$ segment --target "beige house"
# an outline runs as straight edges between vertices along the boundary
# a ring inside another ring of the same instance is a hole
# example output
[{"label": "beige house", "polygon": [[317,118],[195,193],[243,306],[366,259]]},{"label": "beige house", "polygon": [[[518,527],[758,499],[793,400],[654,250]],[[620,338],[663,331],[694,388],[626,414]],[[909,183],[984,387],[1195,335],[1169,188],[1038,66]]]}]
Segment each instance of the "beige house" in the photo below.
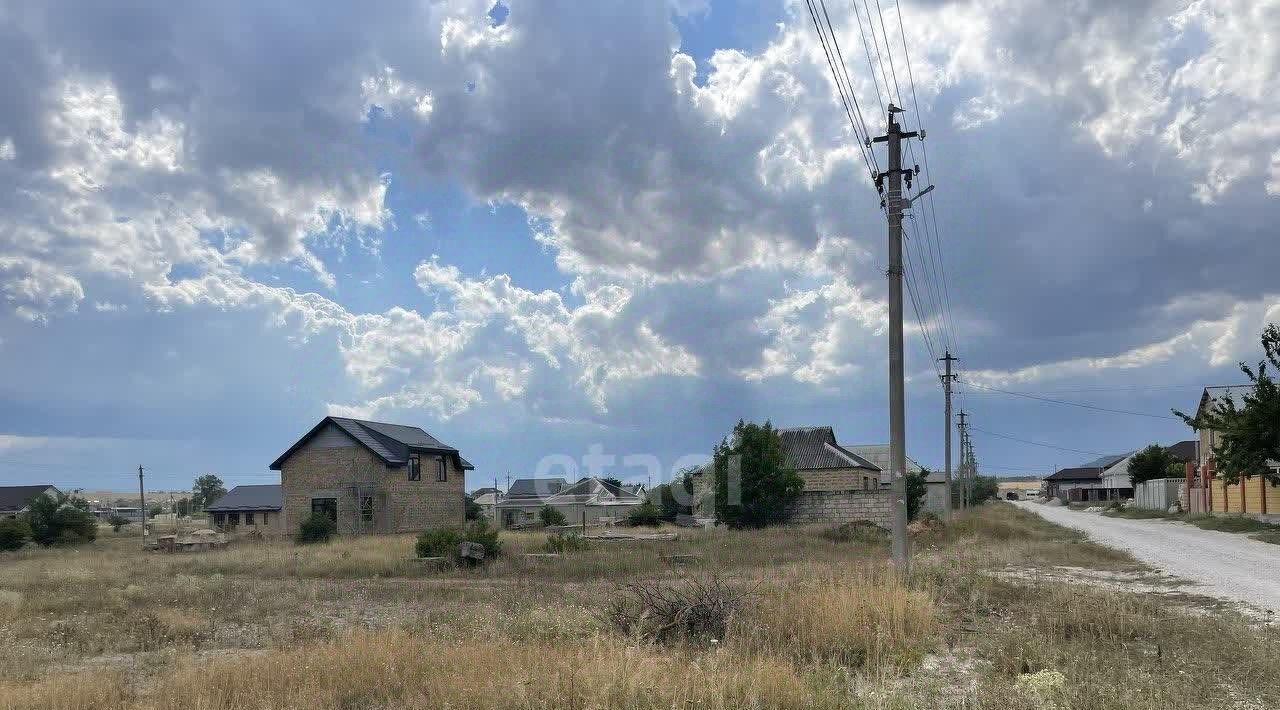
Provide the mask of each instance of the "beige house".
[{"label": "beige house", "polygon": [[413,532],[435,527],[460,526],[465,523],[464,472],[474,468],[458,451],[417,427],[329,416],[323,419],[269,466],[281,473],[283,526],[293,533],[301,521],[316,511],[335,520],[339,534]]},{"label": "beige house", "polygon": [[230,534],[252,532],[272,536],[283,536],[292,532],[285,527],[282,512],[282,490],[280,485],[242,485],[234,488],[205,509],[212,527],[218,531]]}]

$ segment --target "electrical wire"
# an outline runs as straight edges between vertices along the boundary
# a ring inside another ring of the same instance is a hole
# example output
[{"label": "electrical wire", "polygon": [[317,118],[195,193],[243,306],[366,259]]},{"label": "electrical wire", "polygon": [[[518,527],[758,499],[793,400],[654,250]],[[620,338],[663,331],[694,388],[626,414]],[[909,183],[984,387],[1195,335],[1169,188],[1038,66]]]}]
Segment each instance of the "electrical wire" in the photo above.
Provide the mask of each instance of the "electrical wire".
[{"label": "electrical wire", "polygon": [[1103,456],[1107,455],[1100,452],[1076,449],[1075,448],[1065,447],[1019,438],[982,429],[970,424],[968,427],[970,431],[976,431],[987,435],[1010,440],[1025,444],[1043,447],[1067,452],[1098,456]]},{"label": "electrical wire", "polygon": [[1178,418],[1170,415],[1160,415],[1135,411],[1102,407],[1085,403],[1067,401],[1021,392],[1005,390],[980,384],[967,380],[961,380],[962,384],[993,392],[1044,402],[1110,413],[1119,414],[1165,420],[1178,420]]}]

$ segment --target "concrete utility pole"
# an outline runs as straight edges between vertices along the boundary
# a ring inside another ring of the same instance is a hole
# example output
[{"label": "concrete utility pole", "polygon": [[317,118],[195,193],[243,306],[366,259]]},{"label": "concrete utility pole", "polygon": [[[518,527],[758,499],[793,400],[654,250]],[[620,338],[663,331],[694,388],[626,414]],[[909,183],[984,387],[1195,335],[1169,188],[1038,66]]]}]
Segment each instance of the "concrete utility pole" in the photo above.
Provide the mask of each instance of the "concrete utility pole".
[{"label": "concrete utility pole", "polygon": [[958,415],[958,426],[960,437],[960,467],[959,471],[961,486],[960,501],[962,510],[968,506],[966,475],[967,449],[967,431],[966,414],[962,409]]},{"label": "concrete utility pole", "polygon": [[146,548],[146,527],[147,511],[146,507],[143,466],[139,465],[138,470],[140,497],[141,518],[142,540],[142,546],[145,551]]},{"label": "concrete utility pole", "polygon": [[905,473],[905,400],[904,389],[902,216],[903,208],[902,186],[904,173],[909,186],[914,171],[902,168],[902,139],[916,137],[918,132],[902,132],[893,114],[903,111],[890,103],[887,110],[887,135],[875,137],[873,142],[887,142],[888,169],[877,176],[877,187],[883,186],[883,179],[888,178],[887,201],[889,261],[887,272],[889,288],[889,403],[890,425],[890,467],[894,503],[892,525],[892,560],[902,573],[907,571],[909,561]]},{"label": "concrete utility pole", "polygon": [[949,349],[941,359],[945,364],[945,373],[942,377],[944,386],[945,398],[945,421],[944,425],[945,439],[945,448],[944,520],[950,521],[952,514],[952,455],[951,451],[952,443],[951,431],[952,421],[952,381],[956,379],[956,375],[952,374],[952,362],[958,359],[951,356]]}]

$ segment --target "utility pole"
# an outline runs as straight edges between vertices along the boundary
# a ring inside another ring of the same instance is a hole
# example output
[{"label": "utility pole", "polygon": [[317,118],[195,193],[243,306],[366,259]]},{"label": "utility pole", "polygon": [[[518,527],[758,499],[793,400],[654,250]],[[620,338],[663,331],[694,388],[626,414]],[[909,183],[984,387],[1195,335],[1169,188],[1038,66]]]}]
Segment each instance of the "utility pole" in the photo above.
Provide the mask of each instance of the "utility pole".
[{"label": "utility pole", "polygon": [[918,136],[917,132],[902,132],[894,114],[903,110],[890,103],[887,110],[887,135],[875,137],[873,142],[887,142],[888,169],[876,176],[877,187],[881,188],[885,177],[888,181],[885,207],[887,212],[889,259],[887,274],[889,289],[889,378],[890,462],[893,499],[892,538],[892,560],[903,574],[907,571],[909,560],[905,476],[905,407],[903,321],[903,260],[902,215],[903,209],[902,186],[904,174],[909,188],[914,171],[902,168],[902,139]]},{"label": "utility pole", "polygon": [[952,514],[952,456],[951,452],[952,400],[952,382],[956,377],[952,372],[952,362],[958,360],[952,356],[948,350],[943,358],[939,358],[945,363],[945,373],[942,377],[944,386],[945,398],[945,421],[944,425],[945,439],[945,472],[944,495],[945,502],[944,509],[944,520],[950,521]]},{"label": "utility pole", "polygon": [[958,426],[960,437],[960,466],[959,473],[961,486],[960,491],[960,501],[962,509],[968,507],[966,476],[967,448],[968,441],[967,436],[967,431],[966,414],[962,409],[958,415]]},{"label": "utility pole", "polygon": [[141,521],[142,537],[142,546],[145,551],[146,547],[146,530],[147,510],[146,508],[143,466],[139,465],[138,469],[138,473],[140,497]]}]

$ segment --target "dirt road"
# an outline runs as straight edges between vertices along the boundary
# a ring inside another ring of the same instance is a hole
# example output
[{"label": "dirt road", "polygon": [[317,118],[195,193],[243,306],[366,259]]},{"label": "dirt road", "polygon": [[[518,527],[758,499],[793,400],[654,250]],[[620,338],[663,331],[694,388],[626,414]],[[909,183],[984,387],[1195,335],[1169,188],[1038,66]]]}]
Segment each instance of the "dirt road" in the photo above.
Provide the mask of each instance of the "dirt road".
[{"label": "dirt road", "polygon": [[1203,530],[1188,524],[1164,520],[1135,520],[1116,518],[1027,502],[1017,502],[1018,506],[1059,524],[1086,532],[1094,541],[1126,551],[1141,561],[1163,572],[1197,583],[1195,592],[1227,600],[1242,602],[1260,609],[1280,613],[1280,546],[1252,540],[1246,535]]}]

